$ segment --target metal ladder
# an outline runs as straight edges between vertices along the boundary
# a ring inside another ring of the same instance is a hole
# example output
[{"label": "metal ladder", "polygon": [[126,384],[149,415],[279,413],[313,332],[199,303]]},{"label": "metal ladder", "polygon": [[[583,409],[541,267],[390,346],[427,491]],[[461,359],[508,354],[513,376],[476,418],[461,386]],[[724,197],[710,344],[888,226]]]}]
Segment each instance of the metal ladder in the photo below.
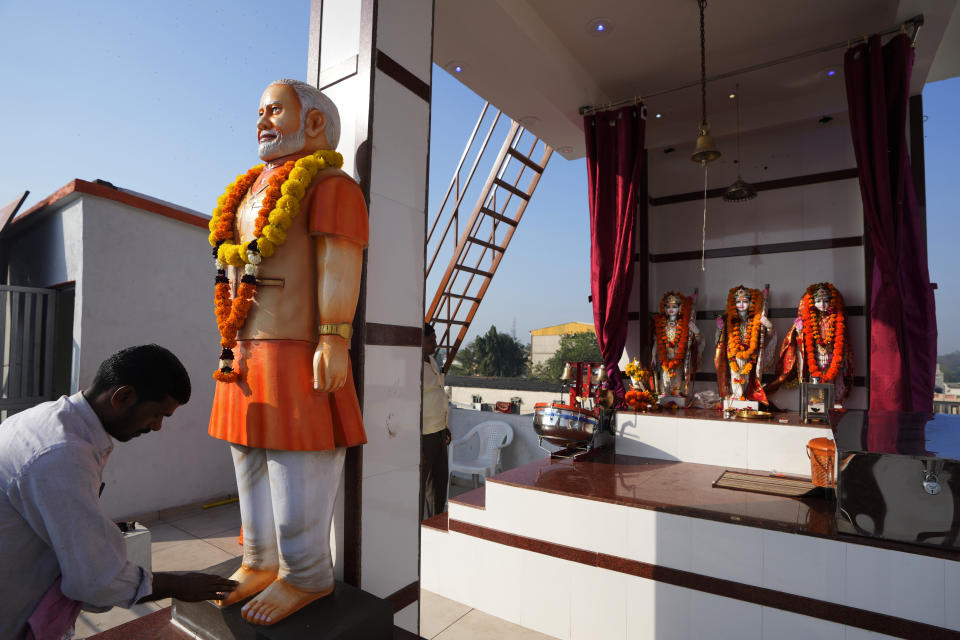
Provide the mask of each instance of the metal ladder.
[{"label": "metal ladder", "polygon": [[[528,131],[518,122],[511,120],[503,143],[481,190],[469,219],[460,233],[460,208],[502,114],[486,102],[468,141],[443,200],[429,228],[426,240],[428,260],[424,273],[429,287],[432,269],[449,253],[449,261],[425,314],[425,321],[434,325],[439,349],[445,354],[442,368],[445,373],[450,367],[552,154],[554,149]],[[465,181],[460,178],[466,162],[471,155],[473,159]],[[486,122],[486,132],[478,146],[478,134]],[[532,160],[538,146],[543,149],[538,161]]]}]

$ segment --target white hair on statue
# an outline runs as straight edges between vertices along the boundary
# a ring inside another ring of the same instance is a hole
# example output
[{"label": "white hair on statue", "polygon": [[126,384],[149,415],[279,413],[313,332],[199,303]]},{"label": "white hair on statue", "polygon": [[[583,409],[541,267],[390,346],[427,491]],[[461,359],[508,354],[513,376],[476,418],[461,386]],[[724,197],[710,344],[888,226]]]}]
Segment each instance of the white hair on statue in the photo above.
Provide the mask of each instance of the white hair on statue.
[{"label": "white hair on statue", "polygon": [[327,96],[314,86],[302,81],[284,78],[275,81],[271,84],[276,84],[290,86],[297,94],[301,104],[301,127],[305,122],[306,116],[309,110],[314,109],[320,110],[326,116],[326,136],[331,149],[336,149],[338,145],[340,136],[340,119],[337,107]]}]

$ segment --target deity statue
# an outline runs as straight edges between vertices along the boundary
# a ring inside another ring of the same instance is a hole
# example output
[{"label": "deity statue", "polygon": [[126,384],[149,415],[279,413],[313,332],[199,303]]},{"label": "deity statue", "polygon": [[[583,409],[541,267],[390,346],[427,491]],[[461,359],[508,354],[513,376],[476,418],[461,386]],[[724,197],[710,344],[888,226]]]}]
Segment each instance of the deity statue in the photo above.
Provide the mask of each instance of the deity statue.
[{"label": "deity statue", "polygon": [[672,291],[665,294],[661,300],[659,313],[654,314],[654,338],[651,350],[651,367],[654,377],[655,389],[662,401],[673,402],[683,407],[693,388],[693,378],[698,367],[703,349],[703,342],[700,331],[695,322],[695,294],[691,298]]},{"label": "deity statue", "polygon": [[762,373],[771,367],[773,355],[776,349],[776,333],[773,325],[766,316],[769,286],[762,291],[740,285],[729,290],[724,316],[717,319],[717,331],[715,361],[720,396],[726,401],[739,402],[752,402],[768,405],[768,400],[762,385]]},{"label": "deity statue", "polygon": [[257,125],[259,158],[265,162],[240,175],[219,200],[210,224],[216,266],[215,303],[222,348],[209,430],[211,436],[229,442],[237,479],[243,531],[243,561],[233,578],[240,586],[218,605],[225,606],[256,595],[240,612],[248,622],[271,625],[335,589],[329,532],[346,448],[367,442],[349,358],[352,324],[359,293],[363,252],[368,240],[368,219],[364,197],[357,183],[341,169],[343,158],[336,150],[340,128],[338,108],[322,92],[304,82],[284,79],[270,84],[260,98]]},{"label": "deity statue", "polygon": [[853,355],[848,336],[844,301],[840,293],[832,284],[824,282],[809,285],[798,306],[798,316],[783,342],[780,351],[776,378],[766,389],[771,393],[785,383],[806,382],[834,383],[834,402],[841,403],[848,396],[853,385]]}]

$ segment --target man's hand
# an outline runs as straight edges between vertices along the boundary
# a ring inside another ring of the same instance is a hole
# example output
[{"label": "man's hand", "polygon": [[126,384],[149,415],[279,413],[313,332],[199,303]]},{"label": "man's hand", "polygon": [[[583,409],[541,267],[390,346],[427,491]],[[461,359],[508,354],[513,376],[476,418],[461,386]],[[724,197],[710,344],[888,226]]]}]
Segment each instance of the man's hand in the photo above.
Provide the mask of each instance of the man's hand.
[{"label": "man's hand", "polygon": [[185,602],[196,602],[206,600],[220,600],[236,588],[239,582],[216,575],[196,572],[184,573],[176,573],[161,572],[153,574],[153,593],[143,598],[138,602],[144,602],[172,597]]},{"label": "man's hand", "polygon": [[329,392],[335,392],[342,388],[347,378],[349,358],[349,344],[343,337],[336,335],[321,335],[313,359],[314,390]]}]

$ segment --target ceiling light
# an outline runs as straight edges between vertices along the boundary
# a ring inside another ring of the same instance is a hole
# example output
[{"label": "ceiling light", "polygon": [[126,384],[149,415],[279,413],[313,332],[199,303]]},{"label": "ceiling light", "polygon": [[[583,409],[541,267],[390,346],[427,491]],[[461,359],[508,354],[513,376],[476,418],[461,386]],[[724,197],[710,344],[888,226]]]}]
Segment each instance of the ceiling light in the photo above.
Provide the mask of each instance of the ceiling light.
[{"label": "ceiling light", "polygon": [[662,114],[660,113],[656,113],[655,116],[655,118],[659,119],[662,118]]},{"label": "ceiling light", "polygon": [[736,94],[734,93],[730,93],[728,96],[729,99],[733,99],[736,98]]},{"label": "ceiling light", "polygon": [[573,149],[572,148],[571,146],[562,146],[557,149],[558,152],[562,154],[567,154],[571,153]]},{"label": "ceiling light", "polygon": [[607,18],[596,18],[587,23],[587,27],[588,31],[596,35],[604,35],[610,32],[613,29],[611,21]]},{"label": "ceiling light", "polygon": [[830,77],[834,76],[836,73],[836,69],[828,69],[826,73],[827,76]]},{"label": "ceiling light", "polygon": [[460,74],[464,72],[465,66],[462,62],[456,61],[451,61],[445,65],[445,69],[450,73],[454,75]]},{"label": "ceiling light", "polygon": [[[750,200],[757,197],[757,193],[756,188],[743,180],[738,169],[742,166],[740,162],[740,100],[738,97],[737,102],[737,155],[738,175],[736,181],[726,189],[722,197],[724,201],[733,202],[740,202]],[[737,93],[739,93],[739,84],[737,87]]]}]

